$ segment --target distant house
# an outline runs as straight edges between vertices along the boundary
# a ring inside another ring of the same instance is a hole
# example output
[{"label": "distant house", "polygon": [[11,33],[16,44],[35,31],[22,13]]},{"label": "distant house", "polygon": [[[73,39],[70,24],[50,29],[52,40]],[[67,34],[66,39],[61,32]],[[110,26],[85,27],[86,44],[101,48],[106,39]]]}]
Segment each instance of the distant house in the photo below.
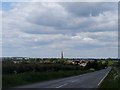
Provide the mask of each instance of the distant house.
[{"label": "distant house", "polygon": [[86,60],[73,60],[72,63],[74,65],[81,65],[79,66],[85,67],[87,65],[88,61]]},{"label": "distant house", "polygon": [[73,65],[77,65],[81,62],[77,60],[73,60],[72,63]]},{"label": "distant house", "polygon": [[14,64],[19,63],[21,62],[19,61],[12,61]]},{"label": "distant house", "polygon": [[85,67],[87,64],[88,63],[81,63],[78,65]]}]

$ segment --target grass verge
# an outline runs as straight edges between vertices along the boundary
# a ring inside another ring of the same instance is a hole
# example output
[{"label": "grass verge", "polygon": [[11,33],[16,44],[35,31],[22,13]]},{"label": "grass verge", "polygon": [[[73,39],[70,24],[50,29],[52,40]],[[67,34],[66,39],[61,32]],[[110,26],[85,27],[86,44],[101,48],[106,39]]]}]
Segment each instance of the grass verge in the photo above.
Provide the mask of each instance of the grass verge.
[{"label": "grass verge", "polygon": [[101,84],[99,88],[99,90],[115,90],[120,89],[120,79],[118,75],[118,70],[116,68],[112,68],[112,69],[108,75],[105,79]]},{"label": "grass verge", "polygon": [[56,72],[58,71],[54,72],[27,72],[19,74],[5,75],[3,75],[2,80],[2,88],[8,88],[16,86],[29,84],[33,83],[40,82],[48,80],[56,79],[66,77],[77,75],[84,74],[84,73],[93,72],[89,70],[82,70],[84,71],[78,70],[74,70],[72,71],[60,71]]}]

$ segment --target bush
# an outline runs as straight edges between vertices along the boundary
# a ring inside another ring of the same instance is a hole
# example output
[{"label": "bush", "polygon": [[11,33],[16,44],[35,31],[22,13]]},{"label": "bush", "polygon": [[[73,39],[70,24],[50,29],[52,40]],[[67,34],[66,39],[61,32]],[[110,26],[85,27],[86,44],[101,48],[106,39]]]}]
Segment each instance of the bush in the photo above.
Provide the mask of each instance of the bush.
[{"label": "bush", "polygon": [[37,63],[15,63],[17,64],[13,63],[3,62],[2,68],[3,70],[2,69],[4,75],[5,74],[14,74],[15,72],[15,74],[19,73],[30,72],[42,72],[55,71],[59,71],[64,70],[62,71],[71,70],[79,70],[82,68],[80,66],[70,65],[61,64],[55,63],[51,64]]}]

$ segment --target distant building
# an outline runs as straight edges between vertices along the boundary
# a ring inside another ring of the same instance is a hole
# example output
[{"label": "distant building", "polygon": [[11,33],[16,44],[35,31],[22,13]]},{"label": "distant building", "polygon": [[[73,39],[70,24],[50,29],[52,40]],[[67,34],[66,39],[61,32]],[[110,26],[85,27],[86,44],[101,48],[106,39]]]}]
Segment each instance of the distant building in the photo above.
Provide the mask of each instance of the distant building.
[{"label": "distant building", "polygon": [[78,65],[85,67],[87,64],[88,63],[82,63]]},{"label": "distant building", "polygon": [[64,57],[63,54],[63,50],[61,53],[61,59],[65,58]]},{"label": "distant building", "polygon": [[86,60],[73,60],[72,63],[74,65],[81,65],[79,66],[85,67],[87,65],[88,61]]}]

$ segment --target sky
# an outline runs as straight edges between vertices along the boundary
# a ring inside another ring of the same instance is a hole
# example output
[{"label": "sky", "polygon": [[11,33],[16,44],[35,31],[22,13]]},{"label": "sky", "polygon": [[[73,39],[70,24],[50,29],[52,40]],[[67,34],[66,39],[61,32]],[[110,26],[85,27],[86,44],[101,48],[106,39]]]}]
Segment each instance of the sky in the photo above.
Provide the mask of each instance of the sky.
[{"label": "sky", "polygon": [[118,57],[118,28],[118,3],[116,2],[3,2],[2,5],[2,9],[0,9],[0,13],[2,13],[2,40],[0,40],[2,44],[2,56],[12,56],[39,57],[60,57],[60,54],[62,50],[64,53],[64,57],[70,57],[68,58],[74,57],[79,58],[77,57],[86,58],[99,58]]}]

